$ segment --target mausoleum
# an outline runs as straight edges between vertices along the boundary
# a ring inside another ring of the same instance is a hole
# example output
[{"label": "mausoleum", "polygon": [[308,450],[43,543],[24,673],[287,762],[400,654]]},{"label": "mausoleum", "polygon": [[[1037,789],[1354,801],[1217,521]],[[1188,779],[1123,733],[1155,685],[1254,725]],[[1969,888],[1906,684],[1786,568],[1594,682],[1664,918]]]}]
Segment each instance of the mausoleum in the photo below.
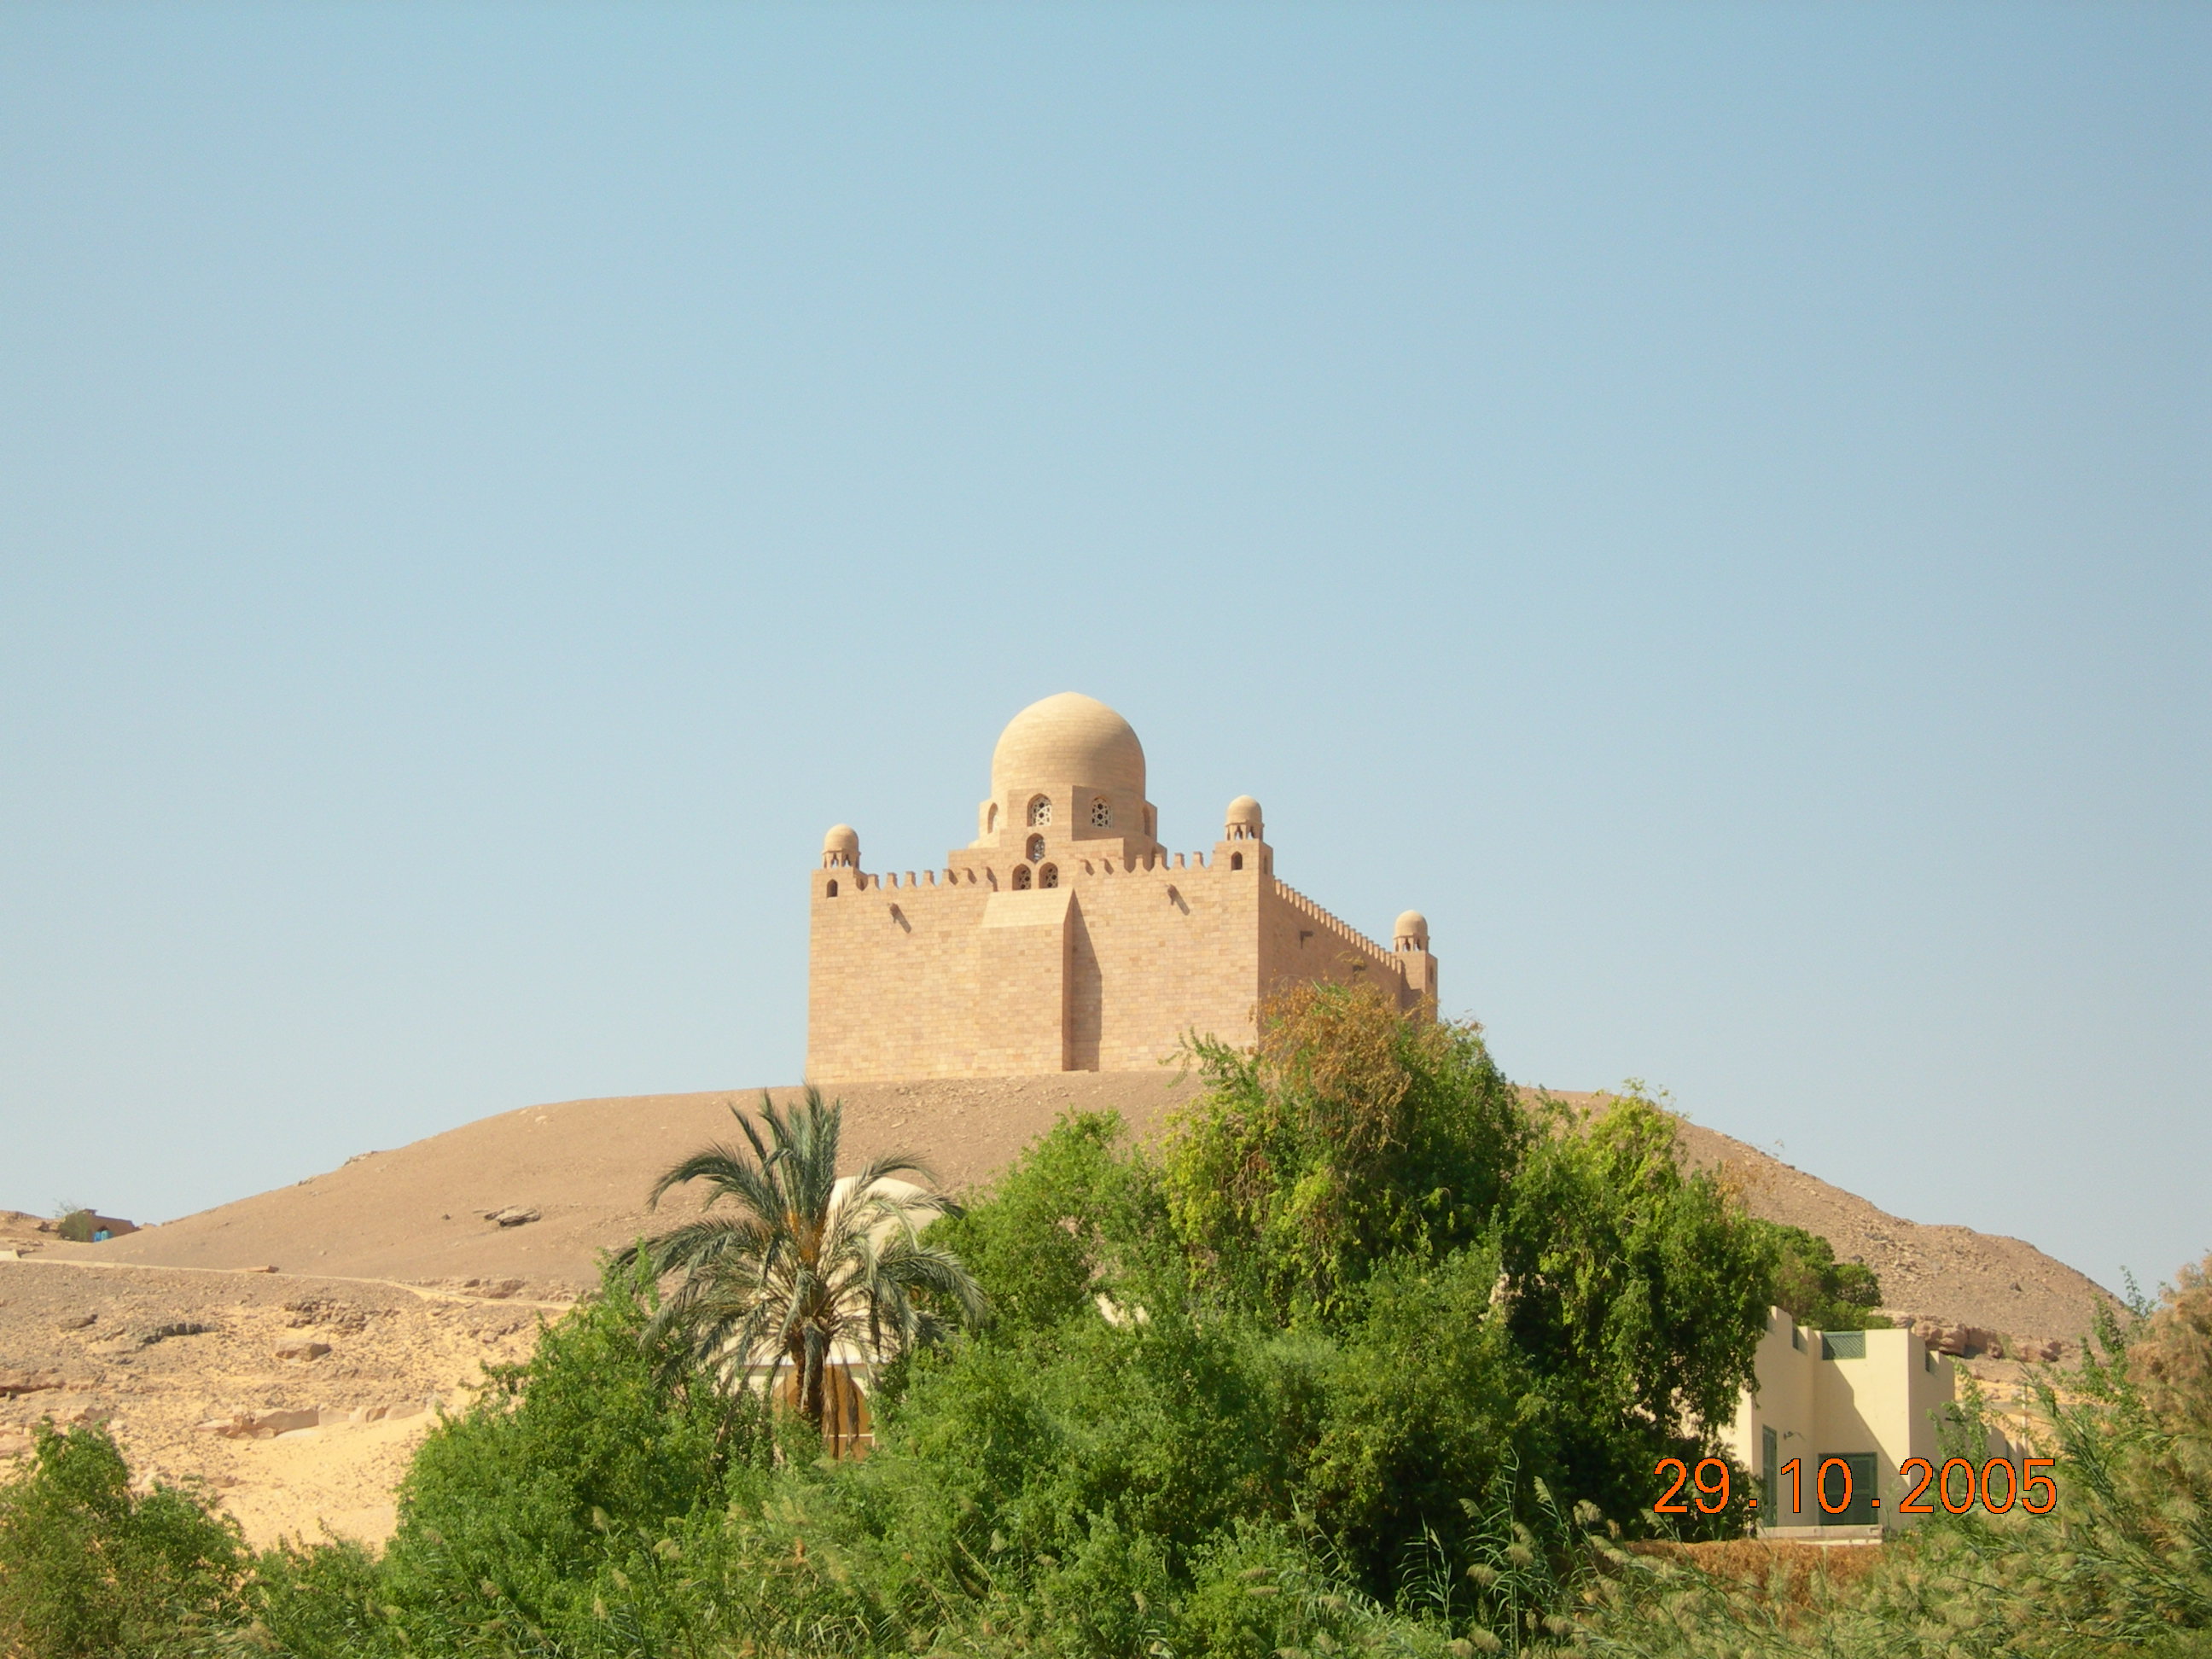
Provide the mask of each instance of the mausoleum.
[{"label": "mausoleum", "polygon": [[1146,798],[1146,754],[1132,726],[1110,708],[1080,694],[1061,693],[1024,708],[1005,728],[992,755],[990,796],[979,805],[976,838],[921,874],[865,871],[857,831],[842,823],[829,831],[811,885],[807,1079],[831,1082],[1149,1068],[1192,1030],[1249,1044],[1262,999],[1303,980],[1370,984],[1409,1012],[1434,1010],[1437,974],[1424,917],[1411,910],[1398,917],[1389,947],[1361,933],[1277,878],[1259,802],[1241,794],[1229,804],[1221,837],[1207,852],[1170,853],[1159,838],[1156,809]]}]

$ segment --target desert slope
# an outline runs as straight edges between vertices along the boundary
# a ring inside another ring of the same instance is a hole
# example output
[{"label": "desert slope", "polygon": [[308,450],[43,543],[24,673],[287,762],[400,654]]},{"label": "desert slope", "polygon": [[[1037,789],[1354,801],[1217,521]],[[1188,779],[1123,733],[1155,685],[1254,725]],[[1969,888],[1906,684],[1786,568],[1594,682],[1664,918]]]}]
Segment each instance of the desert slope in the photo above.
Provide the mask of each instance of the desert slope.
[{"label": "desert slope", "polygon": [[[642,1200],[656,1175],[708,1139],[734,1135],[728,1107],[757,1103],[757,1090],[574,1101],[503,1113],[397,1149],[362,1156],[328,1173],[98,1246],[46,1245],[49,1259],[221,1269],[276,1267],[281,1273],[440,1285],[515,1280],[523,1296],[560,1297],[595,1282],[597,1255],[667,1221],[647,1214]],[[2020,1240],[1905,1220],[1741,1142],[1682,1119],[1684,1156],[1693,1167],[1727,1167],[1753,1212],[1808,1229],[1877,1271],[1889,1307],[1920,1317],[2027,1340],[2076,1338],[2108,1294],[2082,1275]],[[836,1091],[846,1102],[848,1164],[894,1148],[918,1152],[954,1189],[983,1183],[1066,1111],[1114,1108],[1141,1138],[1152,1134],[1197,1085],[1164,1067],[1151,1073],[1086,1073],[855,1085]],[[537,1210],[538,1220],[502,1227],[484,1216],[501,1209]],[[1588,1109],[1605,1096],[1554,1096]]]},{"label": "desert slope", "polygon": [[[524,1293],[561,1294],[597,1283],[597,1255],[669,1222],[646,1211],[645,1196],[658,1174],[712,1139],[738,1139],[729,1107],[757,1105],[760,1090],[570,1101],[507,1112],[392,1150],[359,1156],[336,1170],[94,1246],[46,1245],[50,1259],[203,1268],[276,1268],[283,1273],[424,1282],[520,1279]],[[848,1166],[892,1149],[918,1152],[954,1189],[983,1182],[1066,1111],[1115,1109],[1141,1134],[1149,1133],[1195,1085],[1164,1068],[1145,1074],[1054,1074],[1044,1077],[867,1085],[841,1088]],[[518,1226],[498,1226],[483,1212],[537,1209],[540,1218]],[[796,1099],[797,1090],[775,1090],[779,1103]]]},{"label": "desert slope", "polygon": [[1686,1160],[1694,1167],[1726,1168],[1741,1184],[1746,1206],[1753,1213],[1794,1224],[1829,1240],[1839,1258],[1861,1261],[1875,1270],[1887,1308],[1900,1314],[2002,1334],[2016,1345],[2038,1340],[2072,1342],[2090,1328],[2098,1305],[2118,1306],[2111,1294],[2080,1273],[2017,1238],[1982,1233],[1956,1224],[1929,1224],[1906,1220],[1730,1137],[1684,1121],[1680,1127]]}]

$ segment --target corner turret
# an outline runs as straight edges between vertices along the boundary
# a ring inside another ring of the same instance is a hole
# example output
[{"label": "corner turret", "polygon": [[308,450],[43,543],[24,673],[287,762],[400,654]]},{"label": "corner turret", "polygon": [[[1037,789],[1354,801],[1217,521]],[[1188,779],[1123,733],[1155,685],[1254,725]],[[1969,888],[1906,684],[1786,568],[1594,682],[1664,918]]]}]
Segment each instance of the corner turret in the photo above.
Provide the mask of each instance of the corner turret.
[{"label": "corner turret", "polygon": [[1423,914],[1411,910],[1401,914],[1394,926],[1394,954],[1408,988],[1415,996],[1433,1007],[1437,996],[1437,966],[1436,957],[1431,952],[1428,925]]},{"label": "corner turret", "polygon": [[819,869],[815,874],[813,885],[817,897],[836,898],[848,890],[856,890],[866,884],[860,869],[860,843],[857,833],[850,825],[842,823],[833,826],[824,836]]},{"label": "corner turret", "polygon": [[1249,795],[1240,795],[1231,802],[1226,811],[1223,840],[1215,845],[1216,866],[1232,872],[1250,871],[1272,877],[1272,849],[1265,841],[1263,817],[1260,804]]}]

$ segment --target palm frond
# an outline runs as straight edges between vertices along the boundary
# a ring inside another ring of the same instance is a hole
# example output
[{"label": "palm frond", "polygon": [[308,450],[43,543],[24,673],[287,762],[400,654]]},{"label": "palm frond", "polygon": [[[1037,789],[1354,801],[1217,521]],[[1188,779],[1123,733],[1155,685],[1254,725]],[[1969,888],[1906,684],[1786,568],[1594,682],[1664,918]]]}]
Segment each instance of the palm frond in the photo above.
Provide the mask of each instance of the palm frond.
[{"label": "palm frond", "polygon": [[822,1368],[842,1342],[855,1342],[878,1358],[938,1340],[951,1321],[978,1323],[988,1312],[979,1286],[951,1252],[923,1243],[921,1232],[936,1216],[959,1213],[957,1204],[935,1190],[906,1190],[900,1176],[934,1182],[926,1163],[905,1152],[878,1156],[843,1182],[837,1176],[843,1109],[811,1085],[787,1108],[764,1091],[757,1114],[732,1108],[744,1145],[713,1143],[665,1171],[651,1190],[653,1205],[675,1188],[698,1181],[708,1188],[699,1216],[623,1251],[622,1261],[645,1260],[659,1279],[673,1280],[644,1335],[662,1346],[672,1365],[690,1362],[733,1389],[764,1365],[771,1394],[785,1364],[801,1367],[801,1404],[811,1416],[820,1411]]}]

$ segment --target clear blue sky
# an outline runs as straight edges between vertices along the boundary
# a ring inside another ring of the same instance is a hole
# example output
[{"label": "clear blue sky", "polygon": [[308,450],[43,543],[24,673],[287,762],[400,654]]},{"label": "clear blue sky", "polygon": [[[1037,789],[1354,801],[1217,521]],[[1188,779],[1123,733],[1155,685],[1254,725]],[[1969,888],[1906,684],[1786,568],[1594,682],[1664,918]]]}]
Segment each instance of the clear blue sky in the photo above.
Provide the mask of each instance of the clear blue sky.
[{"label": "clear blue sky", "polygon": [[1514,1076],[1565,1088],[1647,1079],[1691,1114],[1909,1216],[2023,1236],[2103,1279],[2160,1279],[2212,1237],[2212,9],[1990,7],[6,7],[0,34],[0,1204],[173,1217],[526,1102],[793,1080],[803,1055],[805,873],[830,823],[854,823],[873,867],[922,867],[969,836],[999,726],[1036,696],[1080,689],[1136,724],[1170,845],[1209,845],[1232,794],[1261,799],[1282,876],[1370,933],[1408,905],[1431,917],[1448,1010],[1480,1017]]}]

